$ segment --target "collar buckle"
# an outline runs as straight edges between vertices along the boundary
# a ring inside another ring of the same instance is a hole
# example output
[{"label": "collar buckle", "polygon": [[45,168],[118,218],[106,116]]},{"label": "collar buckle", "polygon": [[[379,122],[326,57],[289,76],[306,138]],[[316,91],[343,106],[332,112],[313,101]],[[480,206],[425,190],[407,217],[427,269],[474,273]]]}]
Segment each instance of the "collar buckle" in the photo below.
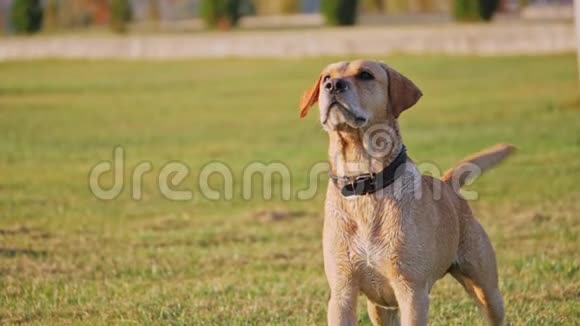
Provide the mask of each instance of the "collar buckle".
[{"label": "collar buckle", "polygon": [[346,196],[359,195],[363,195],[374,192],[376,187],[375,186],[376,173],[366,173],[361,175],[356,176],[351,182],[347,184],[342,188],[341,193]]}]

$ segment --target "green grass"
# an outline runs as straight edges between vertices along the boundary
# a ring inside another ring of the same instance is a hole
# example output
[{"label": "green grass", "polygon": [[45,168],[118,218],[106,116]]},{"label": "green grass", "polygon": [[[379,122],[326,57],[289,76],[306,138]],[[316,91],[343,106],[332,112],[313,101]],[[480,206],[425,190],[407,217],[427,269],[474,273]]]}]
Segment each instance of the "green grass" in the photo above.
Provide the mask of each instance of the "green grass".
[{"label": "green grass", "polygon": [[[247,201],[241,198],[241,174],[246,163],[282,161],[292,170],[293,192],[307,185],[308,168],[314,163],[325,160],[327,139],[313,114],[305,120],[298,120],[298,98],[325,64],[338,58],[289,60],[240,59],[158,62],[79,61],[44,61],[0,63],[0,322],[42,324],[84,323],[91,324],[324,324],[328,292],[322,266],[321,232],[325,177],[320,178],[321,189],[312,200],[281,200],[279,190],[271,201],[257,198]],[[426,56],[382,58],[418,83],[425,95],[419,104],[401,117],[403,136],[412,157],[417,161],[433,161],[445,169],[464,156],[497,142],[512,142],[520,148],[516,156],[469,187],[479,192],[481,198],[471,204],[492,238],[497,253],[507,316],[512,325],[569,325],[580,319],[580,217],[580,109],[562,105],[576,99],[576,63],[574,55],[556,56],[487,58]],[[99,161],[110,159],[116,144],[125,147],[127,175],[140,161],[151,161],[155,171],[146,175],[143,200],[132,201],[128,186],[115,201],[98,201],[88,190],[87,172]],[[430,322],[435,325],[483,324],[483,320],[460,286],[447,278],[436,285],[431,296]],[[196,182],[200,169],[210,161],[222,161],[232,168],[237,182],[233,201],[212,201],[202,198]],[[156,174],[167,161],[185,161],[192,171],[180,188],[194,190],[194,201],[178,202],[165,199],[156,188]],[[300,213],[304,216],[272,221],[254,218],[256,211],[273,208]],[[362,299],[359,314],[362,324],[369,324]]]}]

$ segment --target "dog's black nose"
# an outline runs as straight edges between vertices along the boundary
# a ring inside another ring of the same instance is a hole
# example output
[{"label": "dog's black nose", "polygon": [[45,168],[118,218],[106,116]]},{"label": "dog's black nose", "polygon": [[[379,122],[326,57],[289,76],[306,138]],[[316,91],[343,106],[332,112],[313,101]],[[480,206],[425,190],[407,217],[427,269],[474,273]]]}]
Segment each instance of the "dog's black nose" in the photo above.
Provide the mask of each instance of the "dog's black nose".
[{"label": "dog's black nose", "polygon": [[328,80],[324,86],[325,90],[330,93],[333,94],[341,93],[347,90],[348,88],[347,82],[343,79],[337,78],[338,79],[334,79]]}]

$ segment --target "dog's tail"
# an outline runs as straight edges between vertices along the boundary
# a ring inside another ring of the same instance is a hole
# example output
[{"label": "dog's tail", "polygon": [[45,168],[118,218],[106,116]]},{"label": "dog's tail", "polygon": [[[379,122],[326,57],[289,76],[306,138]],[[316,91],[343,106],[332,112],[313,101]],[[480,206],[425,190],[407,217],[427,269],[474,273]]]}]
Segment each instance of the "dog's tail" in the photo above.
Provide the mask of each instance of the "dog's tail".
[{"label": "dog's tail", "polygon": [[455,166],[445,172],[441,180],[447,183],[456,182],[458,183],[453,185],[461,187],[473,176],[473,172],[480,174],[498,164],[514,152],[516,148],[510,144],[496,144],[496,145],[474,154],[466,158]]}]

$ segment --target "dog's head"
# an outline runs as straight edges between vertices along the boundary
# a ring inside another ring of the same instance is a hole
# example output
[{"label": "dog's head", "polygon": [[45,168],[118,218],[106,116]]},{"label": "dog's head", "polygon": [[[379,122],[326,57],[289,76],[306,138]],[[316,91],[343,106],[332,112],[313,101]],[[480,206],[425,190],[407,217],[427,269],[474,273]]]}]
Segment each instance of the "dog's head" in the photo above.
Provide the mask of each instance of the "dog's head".
[{"label": "dog's head", "polygon": [[350,62],[340,62],[329,65],[323,70],[312,88],[305,92],[300,101],[301,117],[305,116],[312,105],[319,101],[320,113],[320,120],[324,129],[328,131],[339,129],[342,125],[357,129],[370,125],[383,122],[389,119],[396,119],[402,112],[415,104],[423,94],[414,83],[384,63],[375,61],[358,60]]}]

